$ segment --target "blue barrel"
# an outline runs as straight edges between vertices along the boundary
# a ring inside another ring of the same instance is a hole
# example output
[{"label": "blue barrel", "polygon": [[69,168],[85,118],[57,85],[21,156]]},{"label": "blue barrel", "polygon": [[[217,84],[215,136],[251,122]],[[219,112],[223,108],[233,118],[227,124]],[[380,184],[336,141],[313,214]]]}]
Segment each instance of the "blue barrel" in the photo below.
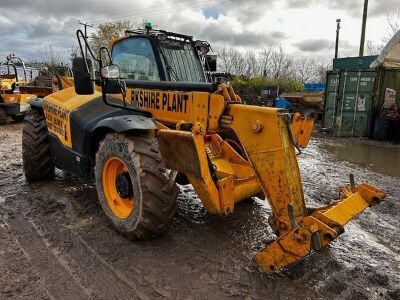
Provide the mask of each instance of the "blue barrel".
[{"label": "blue barrel", "polygon": [[285,99],[283,98],[276,98],[274,101],[274,107],[286,109],[290,109],[291,105],[291,103]]}]

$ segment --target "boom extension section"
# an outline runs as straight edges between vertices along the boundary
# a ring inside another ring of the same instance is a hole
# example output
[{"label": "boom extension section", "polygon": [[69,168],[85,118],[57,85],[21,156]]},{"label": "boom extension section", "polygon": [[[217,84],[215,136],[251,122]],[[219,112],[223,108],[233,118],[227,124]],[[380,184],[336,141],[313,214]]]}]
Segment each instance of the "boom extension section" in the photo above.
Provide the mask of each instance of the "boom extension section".
[{"label": "boom extension section", "polygon": [[[214,214],[228,214],[233,212],[236,203],[253,196],[266,197],[274,213],[270,223],[279,238],[257,254],[256,259],[264,271],[268,273],[277,271],[309,254],[313,250],[318,250],[326,246],[344,231],[344,225],[368,207],[380,202],[385,196],[383,192],[373,186],[365,184],[342,188],[343,198],[332,204],[312,211],[306,207],[295,148],[306,146],[310,137],[314,120],[295,115],[292,122],[287,110],[273,108],[244,105],[234,93],[232,88],[221,84],[215,92],[204,97],[204,93],[193,93],[190,121],[176,121],[176,130],[171,130],[160,124],[157,135],[161,152],[167,167],[185,174],[195,189],[207,210]],[[162,111],[155,110],[151,112],[158,122],[163,122],[164,117]]]}]

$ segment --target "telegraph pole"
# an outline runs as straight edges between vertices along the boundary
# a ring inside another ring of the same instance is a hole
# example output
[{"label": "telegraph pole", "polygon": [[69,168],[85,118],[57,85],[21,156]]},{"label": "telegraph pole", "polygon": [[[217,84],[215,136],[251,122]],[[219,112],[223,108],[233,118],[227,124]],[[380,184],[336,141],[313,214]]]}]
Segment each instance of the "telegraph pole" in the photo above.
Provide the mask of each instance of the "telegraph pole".
[{"label": "telegraph pole", "polygon": [[365,33],[366,29],[366,25],[368,9],[368,0],[364,0],[364,7],[362,25],[361,37],[360,46],[359,55],[361,58],[364,54]]},{"label": "telegraph pole", "polygon": [[336,21],[337,23],[336,36],[335,53],[335,59],[339,58],[338,57],[338,53],[339,37],[340,28],[341,19],[337,19]]},{"label": "telegraph pole", "polygon": [[[83,23],[84,22],[79,22],[80,25],[84,26],[84,35],[86,39],[88,38],[87,33],[87,27],[91,27],[92,29],[93,25],[89,25],[87,22]],[[87,46],[85,42],[85,59],[87,56]]]}]

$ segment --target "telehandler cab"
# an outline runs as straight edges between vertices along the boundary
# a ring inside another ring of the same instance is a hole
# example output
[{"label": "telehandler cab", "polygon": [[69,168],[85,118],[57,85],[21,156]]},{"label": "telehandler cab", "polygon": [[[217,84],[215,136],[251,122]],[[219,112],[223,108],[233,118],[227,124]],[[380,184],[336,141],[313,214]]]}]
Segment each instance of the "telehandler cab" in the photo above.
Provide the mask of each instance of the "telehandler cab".
[{"label": "telehandler cab", "polygon": [[[109,49],[104,47],[95,56],[80,30],[77,34],[82,56],[73,60],[74,86],[54,93],[41,100],[30,101],[32,111],[26,116],[23,131],[23,167],[28,181],[39,180],[52,175],[56,167],[86,179],[94,174],[99,200],[106,215],[117,230],[132,239],[154,237],[166,230],[176,211],[177,188],[176,181],[191,183],[209,214],[233,214],[236,203],[253,196],[264,198],[269,202],[273,212],[270,223],[278,238],[255,256],[264,271],[270,273],[279,270],[309,254],[326,246],[344,231],[344,225],[368,207],[380,202],[385,196],[383,192],[368,184],[344,186],[339,200],[327,206],[311,210],[306,207],[295,149],[307,146],[314,121],[297,115],[292,120],[287,110],[244,105],[229,83],[207,82],[207,60],[205,55],[211,48],[205,41],[194,41],[192,37],[147,27],[146,29],[127,32],[125,36],[111,42]],[[85,58],[81,40],[85,43],[92,59]],[[98,64],[99,76],[95,77],[93,60]]]}]

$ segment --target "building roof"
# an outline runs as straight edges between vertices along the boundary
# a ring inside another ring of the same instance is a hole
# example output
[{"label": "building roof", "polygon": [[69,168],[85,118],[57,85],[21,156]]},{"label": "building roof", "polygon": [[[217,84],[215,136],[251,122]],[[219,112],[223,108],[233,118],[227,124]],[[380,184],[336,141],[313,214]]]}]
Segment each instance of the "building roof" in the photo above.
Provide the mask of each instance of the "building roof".
[{"label": "building roof", "polygon": [[371,68],[375,68],[380,66],[396,68],[400,68],[400,31],[398,31],[386,45],[380,54],[375,61],[372,62],[370,66]]}]

